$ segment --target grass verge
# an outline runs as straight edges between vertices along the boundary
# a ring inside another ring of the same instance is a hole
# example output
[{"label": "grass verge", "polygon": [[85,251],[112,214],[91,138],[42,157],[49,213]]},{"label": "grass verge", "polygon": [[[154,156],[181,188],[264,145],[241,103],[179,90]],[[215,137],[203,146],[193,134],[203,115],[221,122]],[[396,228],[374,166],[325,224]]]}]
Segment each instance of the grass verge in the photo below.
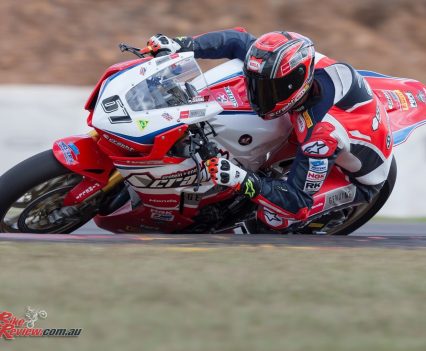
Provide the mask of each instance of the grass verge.
[{"label": "grass verge", "polygon": [[7,342],[0,339],[0,350],[111,350],[192,351],[305,350],[328,351],[365,350],[386,351],[426,350],[426,256],[424,250],[275,248],[270,247],[200,248],[170,247],[147,247],[140,245],[97,245],[0,243],[0,312],[6,310],[22,316],[26,305],[46,310],[49,316],[35,325],[42,328],[84,328],[79,338],[22,338]]}]

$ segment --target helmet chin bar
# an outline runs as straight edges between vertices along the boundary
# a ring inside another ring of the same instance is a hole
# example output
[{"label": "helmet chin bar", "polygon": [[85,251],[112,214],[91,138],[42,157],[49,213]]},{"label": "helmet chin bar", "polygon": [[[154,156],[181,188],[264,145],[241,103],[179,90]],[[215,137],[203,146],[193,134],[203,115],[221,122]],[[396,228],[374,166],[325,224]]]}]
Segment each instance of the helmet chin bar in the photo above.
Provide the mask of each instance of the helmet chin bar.
[{"label": "helmet chin bar", "polygon": [[267,113],[260,117],[265,120],[270,120],[278,118],[289,112],[292,107],[288,105],[274,112],[271,112]]},{"label": "helmet chin bar", "polygon": [[292,108],[294,110],[298,111],[299,109],[302,110],[305,103],[308,99],[310,89],[305,94]]},{"label": "helmet chin bar", "polygon": [[265,113],[264,115],[260,115],[261,118],[265,120],[271,120],[280,117],[285,114],[293,110],[297,111],[302,110],[305,103],[308,100],[312,86],[311,84],[311,86],[305,93],[299,101],[290,103],[278,110],[277,111]]}]

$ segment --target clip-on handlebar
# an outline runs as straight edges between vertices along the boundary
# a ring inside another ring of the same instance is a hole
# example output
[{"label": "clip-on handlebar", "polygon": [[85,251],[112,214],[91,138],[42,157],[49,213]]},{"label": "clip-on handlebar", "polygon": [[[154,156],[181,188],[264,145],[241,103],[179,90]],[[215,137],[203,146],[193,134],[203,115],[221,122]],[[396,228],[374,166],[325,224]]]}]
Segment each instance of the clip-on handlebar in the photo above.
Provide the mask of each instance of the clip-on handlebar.
[{"label": "clip-on handlebar", "polygon": [[130,46],[124,43],[120,43],[119,46],[120,51],[123,52],[127,51],[132,53],[139,57],[140,58],[144,58],[148,55],[154,56],[155,57],[159,57],[167,55],[171,53],[169,50],[163,50],[156,53],[154,53],[151,46],[148,46],[142,49]]}]

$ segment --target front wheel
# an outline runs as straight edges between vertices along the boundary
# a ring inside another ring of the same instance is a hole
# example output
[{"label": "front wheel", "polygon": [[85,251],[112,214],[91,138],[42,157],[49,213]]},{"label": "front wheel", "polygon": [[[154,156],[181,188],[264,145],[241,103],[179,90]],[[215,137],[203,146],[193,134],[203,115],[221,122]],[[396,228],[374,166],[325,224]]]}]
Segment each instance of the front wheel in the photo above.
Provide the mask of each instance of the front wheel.
[{"label": "front wheel", "polygon": [[60,164],[54,156],[52,151],[48,150],[32,157],[22,162],[4,174],[0,178],[0,233],[37,233],[41,234],[56,233],[70,233],[82,226],[96,215],[97,209],[96,205],[87,204],[83,211],[74,206],[63,207],[63,202],[68,192],[82,180],[82,176],[71,172]]}]

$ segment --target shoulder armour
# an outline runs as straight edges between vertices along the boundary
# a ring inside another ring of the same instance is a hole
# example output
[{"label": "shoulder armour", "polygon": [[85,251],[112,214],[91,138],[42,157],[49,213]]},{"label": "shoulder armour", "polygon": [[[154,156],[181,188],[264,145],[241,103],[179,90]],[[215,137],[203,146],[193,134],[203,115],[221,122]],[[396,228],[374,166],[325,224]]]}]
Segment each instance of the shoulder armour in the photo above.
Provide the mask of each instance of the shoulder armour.
[{"label": "shoulder armour", "polygon": [[332,80],[335,87],[334,105],[343,110],[350,112],[358,107],[367,103],[373,99],[373,95],[371,89],[368,84],[364,79],[354,68],[349,65],[341,63],[338,63],[324,68],[326,72]]}]

